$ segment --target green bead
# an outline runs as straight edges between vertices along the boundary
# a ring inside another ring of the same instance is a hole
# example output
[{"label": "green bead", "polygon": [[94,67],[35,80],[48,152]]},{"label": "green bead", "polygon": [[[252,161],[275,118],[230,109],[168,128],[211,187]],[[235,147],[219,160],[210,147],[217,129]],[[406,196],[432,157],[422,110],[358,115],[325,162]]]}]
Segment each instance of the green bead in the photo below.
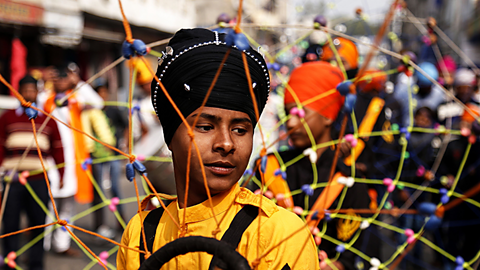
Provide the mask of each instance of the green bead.
[{"label": "green bead", "polygon": [[281,152],[289,150],[289,147],[287,145],[283,145],[279,147],[279,151]]},{"label": "green bead", "polygon": [[408,159],[410,156],[409,152],[407,151],[405,151],[404,156],[405,159]]},{"label": "green bead", "polygon": [[399,129],[399,125],[395,123],[394,124],[393,123],[391,127],[392,131],[398,131]]},{"label": "green bead", "polygon": [[396,185],[396,186],[399,190],[403,190],[404,189],[404,185],[399,183],[399,184]]},{"label": "green bead", "polygon": [[384,207],[385,209],[389,210],[393,207],[392,206],[390,202],[386,202]]}]

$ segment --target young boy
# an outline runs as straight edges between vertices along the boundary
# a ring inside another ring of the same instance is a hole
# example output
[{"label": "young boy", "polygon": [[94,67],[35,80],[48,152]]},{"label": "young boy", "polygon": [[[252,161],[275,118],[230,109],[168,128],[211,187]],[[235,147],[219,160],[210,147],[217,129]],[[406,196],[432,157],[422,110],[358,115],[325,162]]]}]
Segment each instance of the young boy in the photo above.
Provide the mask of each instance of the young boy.
[{"label": "young boy", "polygon": [[[152,102],[165,131],[165,140],[172,153],[178,198],[168,205],[167,209],[173,216],[173,221],[168,214],[163,214],[158,223],[153,246],[153,251],[180,237],[183,231],[185,236],[196,236],[213,237],[220,240],[231,225],[233,219],[242,209],[253,208],[258,215],[244,231],[238,244],[235,249],[251,263],[271,249],[271,251],[259,260],[256,269],[319,269],[315,245],[309,231],[298,217],[261,196],[239,187],[238,181],[246,168],[252,148],[253,132],[256,122],[256,118],[242,59],[242,52],[235,48],[225,44],[225,35],[205,29],[183,29],[176,33],[169,43],[164,59],[160,59],[157,75],[190,126],[198,115],[199,121],[192,127],[193,133],[189,134],[188,130],[155,81],[152,82]],[[259,112],[263,110],[268,96],[269,84],[268,72],[262,55],[250,48],[245,52],[252,81],[252,85]],[[202,252],[182,255],[171,260],[161,269],[208,269],[213,256]],[[122,238],[122,243],[133,248],[140,247],[141,223],[148,213],[143,212],[131,219]],[[192,146],[188,199],[185,205],[186,178],[188,151],[191,144],[191,136],[195,139],[205,170],[207,186],[212,196],[214,216],[210,208],[201,167],[195,146]],[[142,259],[138,252],[120,248],[117,257],[117,269],[138,269]],[[199,109],[210,85],[225,55],[230,49],[229,56],[203,110]],[[297,230],[297,234],[283,242],[280,242]],[[183,226],[180,231],[174,221]],[[219,231],[215,230],[219,221]]]}]

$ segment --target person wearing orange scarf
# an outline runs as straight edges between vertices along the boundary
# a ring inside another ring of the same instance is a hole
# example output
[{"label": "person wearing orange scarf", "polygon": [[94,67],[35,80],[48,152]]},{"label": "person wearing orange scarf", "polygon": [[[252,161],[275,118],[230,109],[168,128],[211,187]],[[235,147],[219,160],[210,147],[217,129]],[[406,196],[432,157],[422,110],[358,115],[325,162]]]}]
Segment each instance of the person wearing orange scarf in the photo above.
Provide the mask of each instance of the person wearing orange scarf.
[{"label": "person wearing orange scarf", "polygon": [[[331,169],[335,154],[334,147],[321,147],[316,150],[316,145],[324,144],[332,141],[332,126],[343,107],[345,99],[336,88],[338,84],[344,81],[344,76],[339,68],[323,61],[305,63],[293,70],[285,91],[284,103],[286,112],[289,116],[286,126],[289,133],[289,137],[292,149],[278,153],[285,164],[304,154],[305,156],[286,168],[286,181],[291,191],[302,190],[300,194],[292,196],[293,204],[304,209],[310,209],[324,188],[310,188],[317,178],[317,183],[328,182]],[[370,200],[369,201],[366,184],[355,183],[347,192],[342,205],[342,209],[368,208]],[[352,223],[354,230],[350,230],[343,219],[333,219],[327,227],[326,234],[347,243],[353,236],[352,232],[358,230],[359,223]],[[339,269],[354,269],[354,254],[346,249],[333,264]],[[329,258],[333,258],[336,254],[335,245],[328,241],[321,241],[318,248],[326,253]],[[350,169],[339,159],[335,171],[340,171],[346,175],[350,175]],[[362,236],[355,242],[354,247],[359,248],[363,238]],[[321,269],[330,269],[323,260],[320,264]],[[325,219],[318,224],[321,229],[324,224]],[[309,196],[309,201],[305,202],[305,196]],[[338,207],[335,202],[330,208]],[[316,176],[312,166],[316,166]]]},{"label": "person wearing orange scarf", "polygon": [[[347,79],[353,79],[356,75],[358,71],[358,63],[359,53],[357,48],[355,44],[351,41],[347,39],[341,37],[337,37],[332,40],[332,43],[326,43],[323,47],[323,51],[321,59],[324,61],[329,62],[341,68],[343,68],[347,75]],[[336,51],[332,50],[332,47],[334,47]]]},{"label": "person wearing orange scarf", "polygon": [[[93,190],[92,185],[87,173],[91,168],[87,161],[90,156],[84,141],[84,135],[60,123],[58,125],[64,150],[65,162],[65,173],[63,186],[59,185],[55,178],[51,178],[51,185],[52,193],[55,199],[60,218],[64,220],[69,220],[73,217],[75,208],[75,200],[80,203],[90,203],[93,198]],[[54,80],[53,79],[55,92],[48,97],[44,105],[45,111],[51,114],[60,120],[66,123],[75,129],[82,130],[81,116],[81,105],[83,102],[74,92],[71,96],[73,85],[68,76],[66,68],[57,68]],[[48,250],[51,245],[55,252],[70,255],[74,253],[70,246],[71,239],[69,233],[59,228],[53,232],[52,240],[47,237],[45,241],[45,245]],[[63,97],[69,95],[65,102],[61,102]]]}]

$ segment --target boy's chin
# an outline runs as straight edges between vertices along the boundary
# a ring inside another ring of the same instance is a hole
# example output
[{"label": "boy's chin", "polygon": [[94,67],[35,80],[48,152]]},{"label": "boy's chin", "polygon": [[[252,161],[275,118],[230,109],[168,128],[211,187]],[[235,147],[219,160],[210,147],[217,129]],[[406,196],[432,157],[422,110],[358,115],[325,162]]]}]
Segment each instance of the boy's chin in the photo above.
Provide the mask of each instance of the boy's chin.
[{"label": "boy's chin", "polygon": [[210,192],[213,196],[214,195],[225,192],[231,190],[234,185],[237,184],[237,180],[216,179],[215,179],[213,180],[209,180],[209,186]]}]

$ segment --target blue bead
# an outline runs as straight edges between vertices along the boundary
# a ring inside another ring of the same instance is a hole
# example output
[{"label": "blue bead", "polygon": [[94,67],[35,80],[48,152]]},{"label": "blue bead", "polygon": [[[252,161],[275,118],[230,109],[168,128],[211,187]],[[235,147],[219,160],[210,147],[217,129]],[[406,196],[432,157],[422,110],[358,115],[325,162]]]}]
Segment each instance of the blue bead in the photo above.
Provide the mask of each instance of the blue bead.
[{"label": "blue bead", "polygon": [[261,160],[261,169],[262,173],[265,173],[267,164],[267,156],[263,156]]},{"label": "blue bead", "polygon": [[431,231],[433,231],[437,229],[441,224],[442,220],[436,216],[435,215],[431,215],[429,220],[428,221],[425,225],[425,229]]},{"label": "blue bead", "polygon": [[445,194],[446,195],[442,195],[441,199],[441,203],[443,204],[447,204],[449,201],[449,196]]},{"label": "blue bead", "polygon": [[314,192],[313,188],[309,185],[305,184],[306,185],[302,185],[301,189],[305,194],[309,196],[313,196]]},{"label": "blue bead", "polygon": [[273,70],[278,71],[279,71],[281,67],[279,63],[273,63],[272,66]]},{"label": "blue bead", "polygon": [[317,23],[324,27],[326,27],[327,23],[327,19],[322,15],[317,15],[314,19],[314,23]]},{"label": "blue bead", "polygon": [[135,170],[133,166],[133,164],[129,163],[126,166],[126,176],[129,181],[132,182],[135,176]]},{"label": "blue bead", "polygon": [[347,94],[346,99],[345,97],[344,109],[346,112],[351,113],[353,110],[355,106],[356,100],[356,95],[352,94]]},{"label": "blue bead", "polygon": [[87,158],[83,161],[85,162],[82,162],[81,167],[85,172],[88,169],[88,165],[91,165],[93,163],[91,158]]},{"label": "blue bead", "polygon": [[457,256],[456,259],[455,263],[456,262],[458,266],[462,266],[463,265],[465,261],[464,260],[461,256]]},{"label": "blue bead", "polygon": [[463,270],[464,268],[465,267],[459,265],[455,267],[455,270]]},{"label": "blue bead", "polygon": [[345,81],[340,83],[339,83],[336,88],[339,93],[343,96],[345,96],[350,93],[350,87],[352,84],[352,82],[350,81]]},{"label": "blue bead", "polygon": [[442,195],[446,195],[448,191],[446,190],[448,189],[442,188],[439,189],[439,194]]},{"label": "blue bead", "polygon": [[243,175],[245,176],[246,175],[253,175],[253,173],[252,169],[246,169]]},{"label": "blue bead", "polygon": [[332,220],[331,215],[330,213],[325,213],[325,220],[328,222]]},{"label": "blue bead", "polygon": [[135,169],[136,170],[141,174],[147,173],[146,172],[146,168],[140,161],[136,160],[133,163],[133,165]]},{"label": "blue bead", "polygon": [[231,46],[235,45],[235,38],[236,34],[235,31],[232,31],[230,32],[226,35],[225,40],[227,46]]},{"label": "blue bead", "polygon": [[437,206],[433,203],[427,202],[423,202],[419,204],[418,209],[419,213],[425,215],[429,216],[434,214],[437,208]]},{"label": "blue bead", "polygon": [[145,44],[142,40],[139,39],[135,39],[132,44],[133,48],[136,52],[138,54],[143,56],[147,54],[147,48]]},{"label": "blue bead", "polygon": [[64,93],[59,93],[55,96],[54,100],[57,107],[63,107],[68,105],[68,98],[67,100],[66,98],[64,102],[60,104],[59,101],[66,96]]},{"label": "blue bead", "polygon": [[318,218],[318,211],[316,211],[312,214],[311,219],[312,220],[317,220]]},{"label": "blue bead", "polygon": [[122,45],[122,54],[126,59],[130,59],[134,54],[134,50],[132,44],[128,42],[125,40]]},{"label": "blue bead", "polygon": [[284,171],[282,171],[282,175],[281,173],[283,179],[286,180],[287,178],[287,173]]},{"label": "blue bead", "polygon": [[[68,230],[63,226],[61,226],[61,230],[65,232]],[[67,223],[69,223],[69,221],[70,220],[66,219]]]},{"label": "blue bead", "polygon": [[250,47],[248,39],[243,33],[237,33],[234,40],[235,42],[235,44],[239,50],[246,50],[250,49]]},{"label": "blue bead", "polygon": [[38,116],[38,111],[32,108],[31,107],[36,107],[35,103],[32,103],[30,107],[25,108],[25,113],[29,118],[29,120],[34,119]]},{"label": "blue bead", "polygon": [[131,111],[132,115],[135,111],[140,111],[141,109],[139,105],[137,103],[134,107],[132,107]]},{"label": "blue bead", "polygon": [[345,249],[344,245],[337,245],[336,250],[336,252],[341,253],[342,253],[346,250]]},{"label": "blue bead", "polygon": [[281,169],[276,169],[274,173],[275,176],[281,175],[282,172]]},{"label": "blue bead", "polygon": [[408,140],[410,139],[411,135],[411,134],[412,133],[409,132],[405,133],[405,139]]}]

